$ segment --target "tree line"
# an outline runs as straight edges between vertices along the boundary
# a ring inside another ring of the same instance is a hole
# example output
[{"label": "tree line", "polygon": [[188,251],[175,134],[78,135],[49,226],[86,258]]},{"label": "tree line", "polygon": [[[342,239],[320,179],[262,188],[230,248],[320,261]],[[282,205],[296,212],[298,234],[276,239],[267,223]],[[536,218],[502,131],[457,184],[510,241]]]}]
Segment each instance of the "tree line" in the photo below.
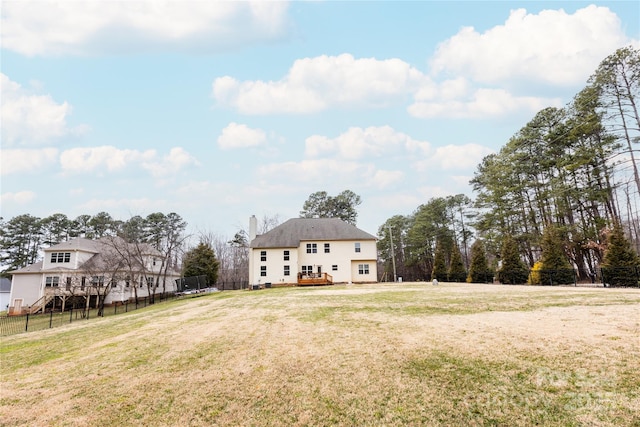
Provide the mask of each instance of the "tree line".
[{"label": "tree line", "polygon": [[[495,154],[484,157],[471,181],[476,197],[475,201],[461,195],[433,199],[418,207],[412,215],[391,217],[377,230],[384,272],[390,274],[392,256],[396,257],[397,273],[411,280],[431,278],[457,280],[474,273],[474,260],[481,260],[481,273],[472,281],[482,281],[481,277],[502,272],[497,278],[509,282],[525,283],[530,269],[545,270],[577,269],[578,280],[591,279],[599,267],[617,262],[605,256],[608,243],[622,236],[629,241],[628,251],[640,253],[640,222],[638,208],[640,197],[640,177],[637,160],[640,141],[640,116],[638,112],[640,93],[640,51],[626,46],[603,60],[586,85],[565,108],[546,108],[540,111]],[[619,255],[630,265],[640,264],[636,256]]]},{"label": "tree line", "polygon": [[80,237],[90,239],[98,239],[110,236],[118,236],[130,242],[148,243],[161,252],[173,255],[177,252],[176,248],[183,239],[183,235],[187,224],[177,213],[164,214],[159,212],[150,214],[146,217],[134,216],[125,221],[115,219],[105,211],[92,216],[84,214],[72,219],[61,213],[57,213],[44,218],[40,218],[29,214],[22,214],[8,220],[0,219],[0,262],[4,271],[20,269],[36,262],[42,257],[42,249],[73,238]]}]

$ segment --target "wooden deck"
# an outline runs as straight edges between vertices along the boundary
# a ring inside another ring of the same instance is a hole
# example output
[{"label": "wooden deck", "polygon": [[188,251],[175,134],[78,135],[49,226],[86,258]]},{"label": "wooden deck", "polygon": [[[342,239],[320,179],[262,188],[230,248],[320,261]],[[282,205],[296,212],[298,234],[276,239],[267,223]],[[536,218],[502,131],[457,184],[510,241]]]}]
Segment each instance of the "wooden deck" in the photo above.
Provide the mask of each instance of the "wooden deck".
[{"label": "wooden deck", "polygon": [[298,286],[323,285],[333,285],[333,280],[332,276],[327,273],[316,273],[306,274],[298,273]]}]

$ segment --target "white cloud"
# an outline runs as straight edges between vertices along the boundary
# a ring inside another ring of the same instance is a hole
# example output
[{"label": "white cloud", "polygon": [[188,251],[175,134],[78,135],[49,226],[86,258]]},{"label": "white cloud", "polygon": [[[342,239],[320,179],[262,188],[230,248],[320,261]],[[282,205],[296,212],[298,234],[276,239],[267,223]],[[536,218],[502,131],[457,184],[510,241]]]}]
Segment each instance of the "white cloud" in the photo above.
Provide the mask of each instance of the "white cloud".
[{"label": "white cloud", "polygon": [[378,60],[374,58],[355,59],[350,53],[336,56],[323,56],[296,60],[285,77],[278,81],[246,81],[240,82],[229,76],[217,78],[212,84],[212,95],[219,105],[235,108],[242,114],[309,113],[321,111],[333,106],[343,107],[358,106],[384,106],[413,92],[422,84],[426,84],[428,77],[404,61],[397,59]]},{"label": "white cloud", "polygon": [[325,188],[341,188],[345,182],[357,182],[360,186],[379,189],[388,187],[404,179],[404,173],[400,171],[384,170],[380,169],[373,164],[347,160],[335,159],[313,159],[296,162],[287,162],[267,164],[258,168],[257,173],[261,185],[280,180],[282,176],[296,176],[295,183],[302,185],[311,184]]},{"label": "white cloud", "polygon": [[232,122],[222,130],[222,134],[218,137],[217,142],[219,147],[224,150],[239,148],[257,147],[267,144],[267,138],[266,134],[263,130],[250,128],[246,125]]},{"label": "white cloud", "polygon": [[490,148],[476,144],[471,143],[462,145],[449,145],[436,148],[434,156],[430,159],[431,163],[436,165],[440,168],[445,170],[458,169],[472,169],[479,164],[482,159],[493,152]]},{"label": "white cloud", "polygon": [[14,192],[3,193],[1,197],[1,203],[6,206],[8,204],[22,205],[30,202],[36,198],[36,193],[32,191],[23,191],[19,192],[12,193]]},{"label": "white cloud", "polygon": [[353,127],[337,137],[332,139],[321,135],[313,135],[305,140],[305,157],[310,158],[315,158],[327,156],[353,160],[362,158],[388,156],[394,157],[403,156],[408,152],[417,153],[424,155],[430,151],[429,142],[416,140],[405,134],[394,130],[389,126],[363,128]]},{"label": "white cloud", "polygon": [[127,149],[121,149],[111,146],[102,146],[98,147],[80,147],[67,150],[61,153],[60,162],[63,173],[68,174],[77,174],[90,173],[102,175],[106,173],[113,173],[138,167],[148,171],[154,178],[163,178],[177,173],[190,165],[200,165],[197,160],[181,147],[173,147],[168,154],[160,158],[155,150],[147,150],[143,151]]},{"label": "white cloud", "polygon": [[57,164],[57,160],[58,150],[54,148],[44,148],[42,149],[4,149],[0,150],[0,171],[2,176],[18,173],[27,174],[36,172],[40,172]]},{"label": "white cloud", "polygon": [[[563,104],[560,98],[543,98],[531,96],[516,96],[502,89],[490,89],[482,88],[476,90],[471,96],[457,99],[452,99],[430,95],[431,101],[424,101],[418,100],[407,108],[410,115],[420,118],[475,118],[500,117],[517,111],[536,112],[551,106],[561,108]],[[420,93],[419,98],[425,98],[425,93]]]},{"label": "white cloud", "polygon": [[101,146],[99,147],[78,147],[63,151],[60,156],[60,161],[61,167],[64,173],[74,174],[81,173],[96,173],[101,174],[105,172],[111,173],[125,169],[129,165],[153,160],[156,156],[155,150],[147,150],[143,152],[137,150],[121,149],[111,146]]},{"label": "white cloud", "polygon": [[[220,77],[213,82],[212,95],[219,105],[236,109],[242,114],[314,113],[334,107],[360,107],[367,108],[390,105],[413,95],[414,103],[407,108],[410,115],[420,118],[476,118],[504,116],[516,110],[535,112],[549,106],[562,106],[561,100],[529,96],[516,96],[503,89],[487,88],[474,88],[474,83],[463,76],[438,82],[433,81],[416,69],[398,59],[380,60],[372,59],[355,59],[352,55],[344,54],[337,56],[324,56],[296,60],[285,78],[278,81],[239,81],[229,76]],[[322,145],[332,145],[331,141],[311,137],[307,144],[320,149]]]},{"label": "white cloud", "polygon": [[167,155],[165,155],[161,161],[143,161],[142,166],[152,174],[156,178],[166,177],[175,174],[188,166],[192,165],[196,166],[200,164],[197,160],[181,147],[173,147]]},{"label": "white cloud", "polygon": [[58,103],[53,100],[50,95],[42,95],[34,94],[24,88],[19,84],[10,80],[8,76],[0,73],[2,127],[1,131],[3,144],[29,146],[40,145],[50,142],[55,139],[71,134],[81,133],[87,130],[87,126],[81,126],[74,128],[69,128],[67,124],[67,118],[71,113],[72,109],[68,102]]},{"label": "white cloud", "polygon": [[480,34],[472,27],[465,27],[452,37],[440,44],[431,61],[431,69],[435,75],[444,72],[467,76],[479,82],[496,83],[512,80],[524,79],[560,85],[573,84],[582,84],[604,58],[620,47],[633,42],[625,34],[618,17],[609,8],[590,5],[570,15],[563,10],[545,10],[537,14],[528,14],[525,9],[512,10],[510,15],[503,25],[496,26]]},{"label": "white cloud", "polygon": [[87,55],[140,52],[160,50],[167,51],[207,52],[220,51],[249,44],[265,42],[282,38],[288,30],[288,2],[266,2],[194,1],[188,2],[126,1],[91,0],[87,1],[15,1],[3,3],[1,34],[4,48],[29,56],[42,55],[52,56],[69,54],[76,55]]},{"label": "white cloud", "polygon": [[371,181],[376,188],[381,189],[392,187],[393,185],[401,182],[405,178],[405,173],[401,171],[381,170],[376,170],[371,178]]}]

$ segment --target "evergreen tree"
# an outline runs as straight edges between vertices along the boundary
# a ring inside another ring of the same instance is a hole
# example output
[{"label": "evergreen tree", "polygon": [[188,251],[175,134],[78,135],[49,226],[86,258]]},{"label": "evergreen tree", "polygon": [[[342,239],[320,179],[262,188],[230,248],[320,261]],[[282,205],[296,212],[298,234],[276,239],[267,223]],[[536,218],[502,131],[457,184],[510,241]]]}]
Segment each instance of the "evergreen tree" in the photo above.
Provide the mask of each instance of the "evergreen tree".
[{"label": "evergreen tree", "polygon": [[43,245],[43,231],[42,220],[29,214],[24,214],[12,218],[8,221],[0,221],[0,261],[4,267],[3,273],[22,268],[34,263],[38,260],[40,251]]},{"label": "evergreen tree", "polygon": [[208,286],[216,283],[218,275],[219,263],[215,255],[213,248],[209,245],[201,242],[199,245],[187,252],[183,259],[183,277],[201,276],[203,275],[207,277]]},{"label": "evergreen tree", "polygon": [[528,270],[526,266],[523,262],[520,255],[517,242],[512,237],[507,235],[504,239],[501,254],[502,265],[498,273],[498,278],[502,284],[523,284],[527,282],[528,276]]},{"label": "evergreen tree", "polygon": [[640,260],[638,256],[632,248],[630,243],[626,238],[622,226],[617,222],[607,237],[607,246],[602,267],[603,280],[605,284],[616,286],[639,286],[638,275],[640,272]]},{"label": "evergreen tree", "polygon": [[467,280],[472,283],[486,283],[490,281],[492,274],[489,268],[484,248],[484,246],[480,240],[476,240],[471,247],[471,261],[468,279]]},{"label": "evergreen tree", "polygon": [[564,251],[563,242],[558,229],[551,225],[546,227],[543,236],[541,244],[542,248],[542,258],[541,260],[542,266],[539,272],[540,276],[540,284],[544,285],[563,284],[568,284],[575,283],[574,271],[570,264]]},{"label": "evergreen tree", "polygon": [[448,281],[447,275],[447,271],[445,247],[446,245],[442,237],[438,237],[436,241],[436,245],[434,259],[434,263],[432,273],[432,279],[435,279],[439,281]]},{"label": "evergreen tree", "polygon": [[328,195],[327,191],[319,191],[311,194],[308,199],[304,202],[302,211],[300,213],[300,218],[312,218],[316,217],[323,218],[338,218],[352,225],[356,225],[357,217],[358,214],[356,209],[362,202],[361,197],[350,190],[345,190],[334,197]]},{"label": "evergreen tree", "polygon": [[451,254],[450,258],[449,275],[449,281],[456,282],[463,282],[466,280],[467,274],[462,258],[461,253],[457,245],[453,245]]}]

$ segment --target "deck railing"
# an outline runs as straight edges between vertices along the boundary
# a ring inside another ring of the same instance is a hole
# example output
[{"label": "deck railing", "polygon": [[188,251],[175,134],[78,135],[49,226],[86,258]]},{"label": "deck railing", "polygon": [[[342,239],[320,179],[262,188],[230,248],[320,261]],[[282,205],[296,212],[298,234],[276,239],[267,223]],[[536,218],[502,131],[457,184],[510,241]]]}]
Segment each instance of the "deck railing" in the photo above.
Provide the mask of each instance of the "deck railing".
[{"label": "deck railing", "polygon": [[327,273],[298,273],[298,285],[305,285],[328,284],[333,284],[333,279],[331,275]]}]

